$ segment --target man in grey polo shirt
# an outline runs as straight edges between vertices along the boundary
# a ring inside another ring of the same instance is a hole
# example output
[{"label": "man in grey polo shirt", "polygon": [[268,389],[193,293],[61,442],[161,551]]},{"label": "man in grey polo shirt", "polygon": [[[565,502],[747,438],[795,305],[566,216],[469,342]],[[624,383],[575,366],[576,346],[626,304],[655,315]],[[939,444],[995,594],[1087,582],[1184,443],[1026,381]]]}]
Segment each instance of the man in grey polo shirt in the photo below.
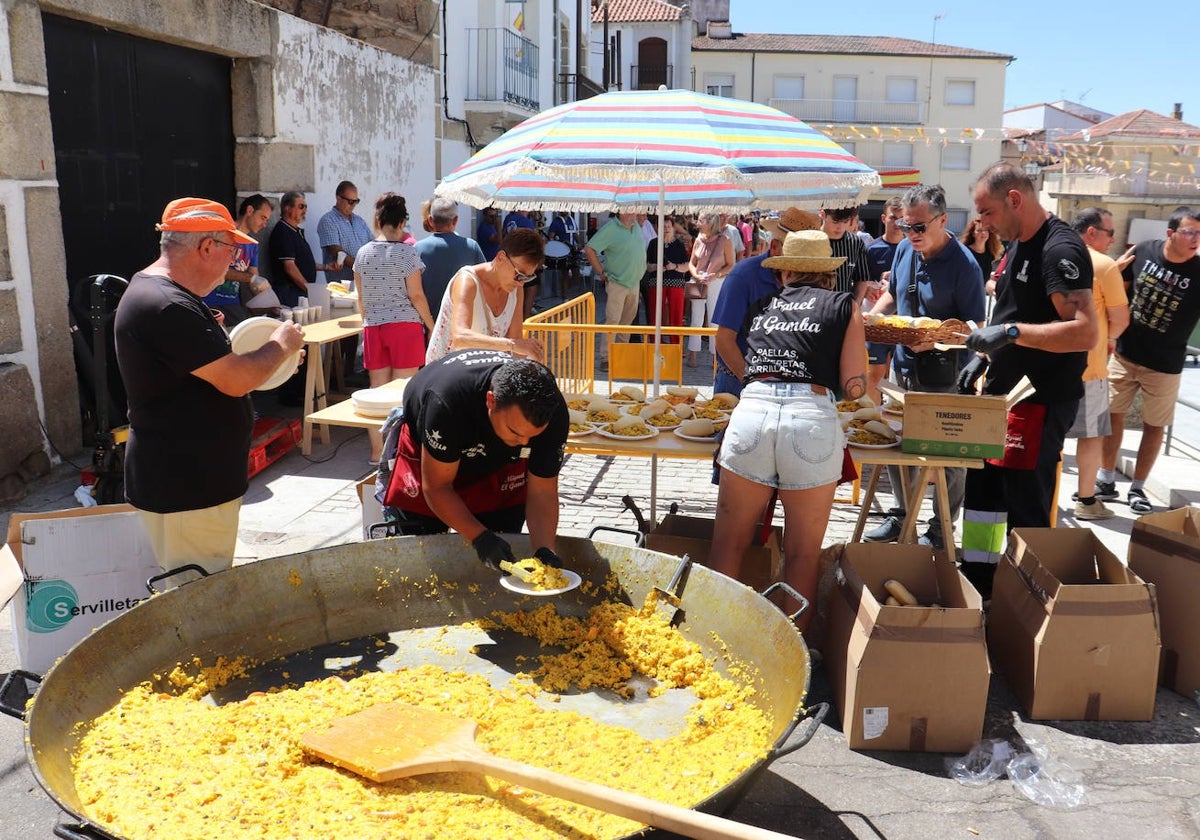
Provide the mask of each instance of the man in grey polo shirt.
[{"label": "man in grey polo shirt", "polygon": [[425,267],[422,276],[422,286],[432,312],[438,312],[447,287],[456,273],[465,266],[480,264],[486,261],[480,246],[474,239],[458,235],[455,231],[458,221],[458,205],[453,201],[442,196],[432,199],[430,207],[430,223],[433,229],[433,234],[417,242],[416,249]]}]

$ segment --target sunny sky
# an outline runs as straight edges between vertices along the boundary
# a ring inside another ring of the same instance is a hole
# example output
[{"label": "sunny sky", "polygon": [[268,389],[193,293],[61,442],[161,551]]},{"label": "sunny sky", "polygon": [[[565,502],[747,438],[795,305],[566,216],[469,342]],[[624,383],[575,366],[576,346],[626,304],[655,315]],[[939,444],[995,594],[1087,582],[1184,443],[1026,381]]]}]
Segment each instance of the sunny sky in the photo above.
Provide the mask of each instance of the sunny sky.
[{"label": "sunny sky", "polygon": [[1013,55],[1018,59],[1008,66],[1004,106],[1008,108],[1065,98],[1113,114],[1144,108],[1169,116],[1175,102],[1182,102],[1185,121],[1200,125],[1200,97],[1187,97],[1188,76],[1181,71],[1197,51],[1197,37],[1190,23],[1164,16],[1160,11],[1125,9],[1091,0],[1054,3],[1013,0],[1001,4],[982,2],[977,5],[924,0],[883,4],[864,1],[857,8],[837,3],[801,3],[797,0],[731,0],[731,16],[734,32],[883,35],[928,41]]}]

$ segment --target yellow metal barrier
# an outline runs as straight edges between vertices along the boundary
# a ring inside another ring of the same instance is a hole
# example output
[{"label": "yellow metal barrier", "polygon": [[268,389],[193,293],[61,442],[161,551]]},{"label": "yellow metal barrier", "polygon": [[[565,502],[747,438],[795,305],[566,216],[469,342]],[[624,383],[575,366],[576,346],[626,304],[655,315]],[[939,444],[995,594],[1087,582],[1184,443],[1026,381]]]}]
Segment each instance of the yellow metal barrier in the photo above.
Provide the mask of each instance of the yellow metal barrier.
[{"label": "yellow metal barrier", "polygon": [[[609,325],[596,323],[596,297],[590,292],[531,317],[523,322],[523,336],[536,338],[542,343],[546,353],[545,363],[555,374],[564,393],[593,393],[595,384],[595,336],[628,333],[653,337],[655,330],[654,326],[636,325]],[[621,378],[641,379],[645,382],[653,380],[653,355],[645,351],[643,364],[623,367]],[[715,335],[716,327],[663,327],[660,332],[665,336]],[[660,379],[679,379],[671,364],[677,351],[672,352],[673,346],[683,350],[681,345],[663,345],[663,354],[667,364],[660,372]]]}]

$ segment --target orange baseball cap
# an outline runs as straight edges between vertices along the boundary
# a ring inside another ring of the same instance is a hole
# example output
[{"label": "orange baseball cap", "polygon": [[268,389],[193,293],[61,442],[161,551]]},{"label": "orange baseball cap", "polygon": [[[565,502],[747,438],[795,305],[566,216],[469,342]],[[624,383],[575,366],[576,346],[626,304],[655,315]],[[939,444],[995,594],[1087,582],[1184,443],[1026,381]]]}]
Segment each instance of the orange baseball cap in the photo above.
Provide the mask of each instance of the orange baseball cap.
[{"label": "orange baseball cap", "polygon": [[256,244],[257,240],[238,230],[235,223],[226,207],[219,203],[205,199],[188,197],[171,201],[164,209],[161,222],[154,227],[159,231],[211,232],[222,231],[232,233],[237,241],[247,244]]}]

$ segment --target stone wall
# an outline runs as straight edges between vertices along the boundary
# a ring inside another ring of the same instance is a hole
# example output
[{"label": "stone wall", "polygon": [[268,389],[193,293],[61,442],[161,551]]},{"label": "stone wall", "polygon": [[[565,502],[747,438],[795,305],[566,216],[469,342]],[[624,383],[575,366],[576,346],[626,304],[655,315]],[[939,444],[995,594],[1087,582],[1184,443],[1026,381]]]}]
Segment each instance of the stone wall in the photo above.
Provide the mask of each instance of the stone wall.
[{"label": "stone wall", "polygon": [[[368,198],[388,188],[423,197],[434,189],[436,112],[432,70],[406,58],[430,28],[437,6],[427,0],[338,4],[338,14],[361,13],[354,25],[365,37],[358,40],[249,0],[3,0],[0,4],[0,407],[0,505],[5,503],[50,460],[39,420],[54,447],[69,456],[79,451],[81,438],[76,376],[67,311],[64,250],[47,91],[42,12],[61,15],[141,37],[229,56],[232,61],[232,101],[235,142],[235,187],[240,195],[258,192],[274,195],[296,188],[319,195],[308,225],[314,248],[316,221],[339,179],[352,178]],[[409,50],[387,51],[362,42],[387,37]],[[294,1],[273,4],[292,12]],[[322,3],[304,3],[303,15]]]},{"label": "stone wall", "polygon": [[427,66],[433,66],[436,60],[438,3],[430,0],[340,0],[331,4],[323,0],[301,0],[298,5],[294,0],[261,0],[281,11],[296,14],[301,19],[329,27],[371,45]]}]

